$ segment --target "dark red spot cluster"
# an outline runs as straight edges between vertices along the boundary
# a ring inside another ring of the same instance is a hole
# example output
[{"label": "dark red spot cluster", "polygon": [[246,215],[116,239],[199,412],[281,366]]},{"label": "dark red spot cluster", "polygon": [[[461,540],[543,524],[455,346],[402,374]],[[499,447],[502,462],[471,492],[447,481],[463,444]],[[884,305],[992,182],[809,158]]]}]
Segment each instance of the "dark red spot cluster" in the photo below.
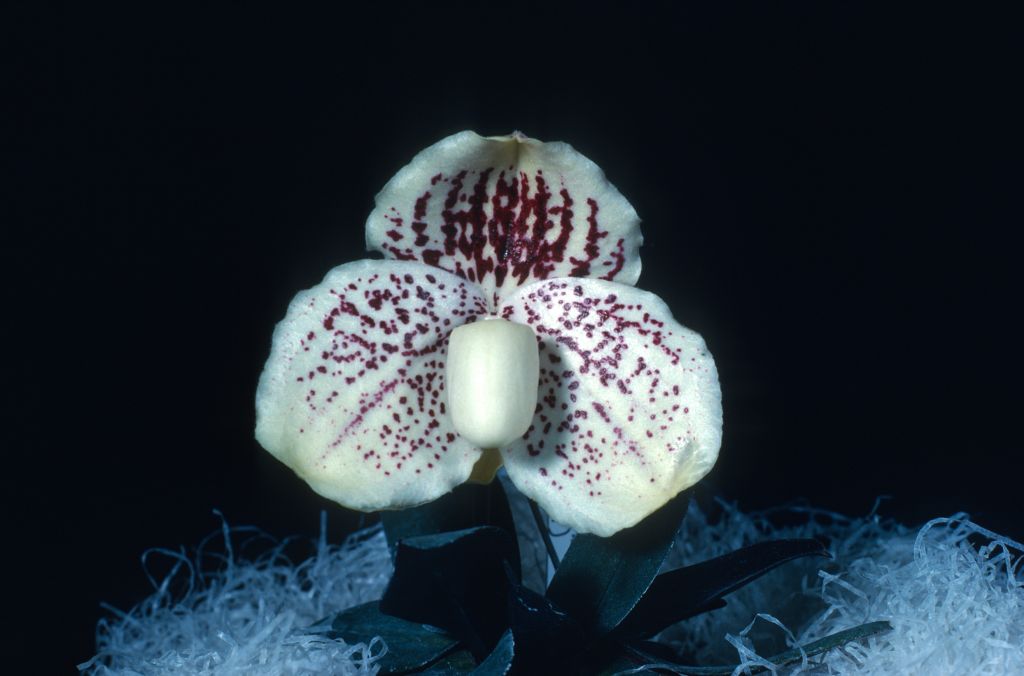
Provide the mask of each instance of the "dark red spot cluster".
[{"label": "dark red spot cluster", "polygon": [[386,208],[386,217],[394,227],[386,231],[386,238],[375,244],[397,260],[416,260],[445,269],[473,282],[492,284],[496,288],[519,286],[538,279],[591,276],[613,281],[625,264],[624,240],[611,238],[599,222],[599,203],[593,195],[573,196],[557,176],[548,176],[539,170],[529,174],[511,167],[498,169],[493,167],[478,171],[463,170],[448,174],[437,174],[411,204],[396,204]]},{"label": "dark red spot cluster", "polygon": [[312,299],[301,321],[313,320],[322,330],[308,331],[291,363],[295,381],[305,387],[302,431],[325,423],[337,433],[323,453],[324,460],[332,453],[353,451],[387,477],[408,472],[420,473],[431,469],[456,440],[446,414],[444,357],[451,328],[486,312],[486,302],[477,289],[462,281],[440,280],[433,274],[369,274]]},{"label": "dark red spot cluster", "polygon": [[541,357],[539,398],[535,423],[524,436],[524,450],[539,462],[538,471],[552,486],[563,487],[568,482],[583,482],[587,495],[601,496],[600,482],[611,480],[625,463],[635,469],[647,467],[650,454],[686,452],[694,438],[693,421],[689,419],[690,400],[696,396],[692,386],[706,367],[701,343],[688,332],[676,333],[639,301],[622,300],[614,294],[593,295],[597,285],[567,280],[553,280],[510,299],[501,312],[504,318],[530,325],[538,337]]}]

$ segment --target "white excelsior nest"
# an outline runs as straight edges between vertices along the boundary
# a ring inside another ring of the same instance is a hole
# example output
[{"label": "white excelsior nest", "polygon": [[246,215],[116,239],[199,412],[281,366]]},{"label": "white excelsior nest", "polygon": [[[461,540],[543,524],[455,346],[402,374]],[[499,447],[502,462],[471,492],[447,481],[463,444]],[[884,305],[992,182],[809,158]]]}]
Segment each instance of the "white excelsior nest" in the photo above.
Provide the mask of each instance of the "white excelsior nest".
[{"label": "white excelsior nest", "polygon": [[[894,630],[772,673],[893,674],[1024,674],[1024,585],[1020,544],[978,526],[962,514],[931,521],[915,531],[872,515],[857,519],[803,507],[749,515],[723,503],[723,513],[714,524],[693,504],[666,566],[695,563],[768,538],[822,536],[830,538],[834,560],[808,559],[790,562],[728,597],[727,607],[692,619],[665,631],[660,638],[702,664],[739,664],[734,675],[767,663],[762,657],[871,620],[889,620]],[[296,565],[283,554],[287,543],[273,543],[256,559],[237,556],[234,550],[254,530],[223,525],[221,554],[210,554],[207,541],[191,556],[163,549],[147,553],[146,560],[162,555],[170,558],[171,571],[154,584],[155,592],[127,613],[116,611],[97,625],[96,656],[79,667],[83,673],[98,676],[113,674],[376,674],[375,663],[385,651],[403,649],[379,640],[352,645],[303,634],[303,628],[334,612],[380,597],[393,570],[380,527],[358,532],[339,545],[328,545],[322,534],[311,557]],[[801,516],[797,526],[775,527],[768,519],[782,511]],[[220,560],[211,572],[211,557]]]}]

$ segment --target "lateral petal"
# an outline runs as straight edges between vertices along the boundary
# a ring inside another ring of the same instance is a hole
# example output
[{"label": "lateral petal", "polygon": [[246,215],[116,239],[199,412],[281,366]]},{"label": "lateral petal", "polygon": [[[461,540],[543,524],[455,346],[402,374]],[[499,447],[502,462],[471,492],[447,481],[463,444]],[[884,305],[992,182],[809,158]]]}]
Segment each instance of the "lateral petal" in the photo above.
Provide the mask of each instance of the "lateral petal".
[{"label": "lateral petal", "polygon": [[509,477],[522,492],[537,501],[554,520],[582,532],[607,536],[636,523],[706,475],[715,463],[721,442],[722,416],[721,395],[716,368],[701,336],[675,322],[666,304],[653,294],[629,286],[591,279],[559,279],[534,283],[502,301],[501,317],[531,326],[539,339],[540,377],[537,412],[532,426],[522,438],[502,451]]},{"label": "lateral petal", "polygon": [[637,213],[594,163],[564,143],[544,143],[518,134],[484,138],[469,130],[446,138],[426,149],[395,175],[376,197],[376,207],[366,223],[367,247],[399,260],[416,260],[445,269],[482,286],[493,309],[499,298],[537,280],[562,277],[592,277],[633,285],[638,279],[641,267],[638,249],[642,241]]},{"label": "lateral petal", "polygon": [[402,508],[434,500],[466,480],[481,452],[456,434],[446,413],[447,397],[444,380],[446,345],[450,331],[485,312],[486,303],[478,288],[455,275],[414,262],[365,260],[336,267],[315,287],[297,294],[274,333],[272,350],[258,385],[256,436],[261,445],[305,479],[316,492],[347,507],[365,511]]}]

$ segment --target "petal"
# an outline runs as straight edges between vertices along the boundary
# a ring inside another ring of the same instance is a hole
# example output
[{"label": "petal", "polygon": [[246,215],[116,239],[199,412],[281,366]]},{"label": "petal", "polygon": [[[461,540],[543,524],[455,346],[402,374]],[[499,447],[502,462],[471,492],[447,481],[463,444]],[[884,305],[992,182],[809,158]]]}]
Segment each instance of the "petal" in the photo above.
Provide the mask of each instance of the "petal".
[{"label": "petal", "polygon": [[722,414],[720,389],[715,365],[700,336],[676,323],[664,302],[654,295],[628,286],[596,280],[561,279],[535,283],[502,302],[501,317],[532,326],[540,343],[540,380],[538,406],[533,425],[521,439],[504,451],[506,469],[517,488],[540,504],[554,520],[580,531],[606,536],[633,525],[706,475],[716,460],[721,441]]},{"label": "petal", "polygon": [[449,331],[484,312],[485,302],[478,288],[455,276],[418,263],[364,260],[332,269],[321,284],[296,296],[274,334],[272,350],[257,388],[257,438],[261,445],[305,479],[316,492],[347,507],[366,511],[411,506],[433,500],[467,479],[481,451],[455,435],[445,408],[444,359]]},{"label": "petal", "polygon": [[367,221],[367,246],[395,259],[424,261],[482,285],[495,308],[498,299],[535,280],[563,277],[592,277],[634,285],[640,274],[639,247],[642,241],[637,213],[594,163],[564,143],[543,143],[516,133],[509,136],[484,138],[469,130],[449,137],[421,152],[386,185],[376,198],[376,207]]}]

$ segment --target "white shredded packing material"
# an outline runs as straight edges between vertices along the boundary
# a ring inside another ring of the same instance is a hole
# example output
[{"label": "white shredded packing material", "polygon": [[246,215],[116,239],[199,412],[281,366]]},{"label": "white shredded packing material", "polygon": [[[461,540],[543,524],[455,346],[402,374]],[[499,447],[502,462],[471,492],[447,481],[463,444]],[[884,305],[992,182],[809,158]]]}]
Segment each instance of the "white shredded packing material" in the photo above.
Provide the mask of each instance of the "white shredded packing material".
[{"label": "white shredded packing material", "polygon": [[[771,673],[886,674],[1024,674],[1024,584],[1020,544],[974,524],[963,514],[931,521],[915,531],[875,516],[851,518],[815,509],[795,508],[748,515],[723,502],[723,514],[712,524],[695,504],[690,510],[666,567],[698,562],[768,538],[829,537],[834,560],[805,559],[789,562],[727,597],[728,606],[672,627],[659,637],[703,665],[738,664],[733,674],[744,674],[757,665],[769,666],[764,657],[865,622],[888,619],[894,630]],[[167,556],[172,570],[154,583],[155,593],[127,613],[108,608],[114,615],[97,623],[96,656],[78,667],[83,673],[98,676],[113,674],[376,674],[375,662],[388,650],[401,651],[378,640],[352,645],[303,634],[303,628],[341,609],[380,598],[392,570],[380,527],[356,533],[340,545],[329,545],[322,534],[311,557],[296,565],[283,554],[288,542],[272,544],[255,560],[236,555],[233,548],[255,530],[223,526],[220,555],[208,552],[213,536],[191,555],[163,549],[146,553],[144,565],[155,556]],[[798,526],[776,527],[769,521],[783,512],[801,517]],[[184,582],[185,590],[171,591]]]}]

